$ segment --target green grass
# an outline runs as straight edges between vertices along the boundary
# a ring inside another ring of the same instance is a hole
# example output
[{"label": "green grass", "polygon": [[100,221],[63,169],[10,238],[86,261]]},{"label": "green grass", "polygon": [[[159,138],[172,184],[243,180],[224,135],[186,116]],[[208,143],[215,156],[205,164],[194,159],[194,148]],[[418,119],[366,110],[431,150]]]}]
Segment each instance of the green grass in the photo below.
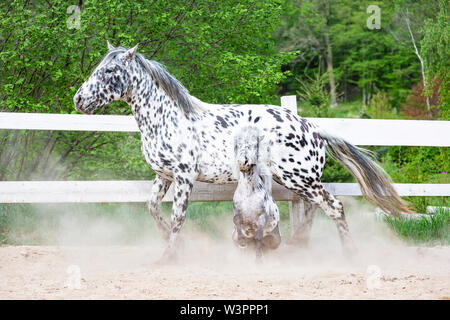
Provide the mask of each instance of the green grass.
[{"label": "green grass", "polygon": [[438,244],[445,245],[450,245],[450,210],[439,209],[434,214],[427,217],[422,217],[418,219],[404,218],[398,218],[386,217],[385,221],[391,229],[403,239],[412,244],[421,244],[434,245]]}]

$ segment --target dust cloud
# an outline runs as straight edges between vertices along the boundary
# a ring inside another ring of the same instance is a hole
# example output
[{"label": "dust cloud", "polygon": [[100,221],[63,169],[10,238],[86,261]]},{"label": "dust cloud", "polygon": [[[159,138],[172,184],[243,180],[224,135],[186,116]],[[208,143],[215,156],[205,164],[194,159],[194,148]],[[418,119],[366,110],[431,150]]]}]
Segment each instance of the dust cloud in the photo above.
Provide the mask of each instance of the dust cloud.
[{"label": "dust cloud", "polygon": [[[90,206],[77,210],[76,215],[64,212],[74,207],[55,206],[44,209],[58,217],[52,228],[45,229],[48,246],[10,246],[0,247],[0,298],[41,298],[160,299],[364,299],[444,299],[450,297],[450,251],[448,247],[420,247],[408,245],[397,237],[374,213],[375,208],[361,201],[350,198],[343,198],[348,224],[358,252],[354,259],[347,259],[343,252],[335,224],[321,212],[317,212],[314,220],[309,248],[301,248],[285,243],[290,233],[284,225],[283,242],[279,249],[265,254],[261,264],[256,263],[254,251],[237,249],[231,240],[232,224],[232,212],[208,216],[203,227],[191,222],[189,216],[181,233],[178,255],[175,263],[160,266],[155,263],[161,256],[165,246],[153,222],[143,206],[134,217],[133,210],[123,215],[124,205],[108,215],[90,213]],[[75,290],[65,287],[70,265],[80,269],[81,287]],[[213,233],[205,229],[204,225],[212,227]],[[289,223],[283,219],[282,224]]]}]

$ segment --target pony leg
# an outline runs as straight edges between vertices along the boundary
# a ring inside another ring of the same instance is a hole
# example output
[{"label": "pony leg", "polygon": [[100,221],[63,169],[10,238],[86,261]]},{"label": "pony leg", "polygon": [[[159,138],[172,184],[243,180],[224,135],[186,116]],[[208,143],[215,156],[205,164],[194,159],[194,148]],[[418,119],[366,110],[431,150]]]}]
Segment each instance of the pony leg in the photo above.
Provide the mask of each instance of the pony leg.
[{"label": "pony leg", "polygon": [[281,242],[281,235],[279,229],[279,225],[277,225],[273,231],[269,234],[263,237],[262,241],[263,247],[263,248],[268,249],[274,250],[278,248]]},{"label": "pony leg", "polygon": [[258,222],[258,229],[255,236],[256,254],[256,260],[257,262],[261,262],[262,258],[263,240],[264,229],[266,225],[267,221],[266,215],[264,214],[259,217]]},{"label": "pony leg", "polygon": [[[262,251],[263,246],[262,239],[262,232],[259,232],[259,230],[256,237],[255,236],[256,254],[256,262],[259,263],[262,261],[263,249]],[[260,237],[258,234],[261,233]]]},{"label": "pony leg", "polygon": [[234,214],[233,221],[235,225],[235,228],[233,233],[232,238],[236,245],[241,248],[245,248],[247,246],[247,242],[245,237],[242,232],[242,216],[241,214],[237,214],[235,210],[234,209]]},{"label": "pony leg", "polygon": [[169,238],[170,232],[170,228],[168,224],[164,218],[161,214],[161,203],[164,196],[171,185],[171,181],[164,179],[157,175],[156,174],[151,191],[150,199],[147,203],[150,212],[154,219],[157,226],[163,237],[167,241]]},{"label": "pony leg", "polygon": [[[169,241],[163,255],[161,262],[166,262],[171,260],[175,257],[176,251],[176,247],[178,234],[185,220],[189,197],[191,193],[193,186],[192,182],[185,178],[181,178],[179,179],[175,179],[174,198],[171,219],[171,223]],[[184,183],[179,183],[182,181]]]},{"label": "pony leg", "polygon": [[304,212],[303,219],[300,221],[298,226],[291,237],[288,241],[292,244],[297,244],[304,248],[308,247],[309,243],[312,226],[314,214],[318,206],[317,204],[307,201],[303,201],[304,205]]}]

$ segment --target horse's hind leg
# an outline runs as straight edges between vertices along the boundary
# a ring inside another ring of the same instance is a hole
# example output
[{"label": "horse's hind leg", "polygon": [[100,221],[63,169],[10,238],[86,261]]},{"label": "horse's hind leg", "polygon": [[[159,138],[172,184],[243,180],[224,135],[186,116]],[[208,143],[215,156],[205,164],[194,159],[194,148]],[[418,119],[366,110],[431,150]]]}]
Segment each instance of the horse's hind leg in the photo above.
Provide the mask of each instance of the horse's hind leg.
[{"label": "horse's hind leg", "polygon": [[164,239],[168,241],[170,233],[170,228],[168,224],[164,218],[161,213],[161,203],[164,196],[171,185],[171,181],[164,179],[157,175],[156,174],[153,184],[149,201],[147,203],[150,212],[154,219],[156,224]]},{"label": "horse's hind leg", "polygon": [[304,193],[303,196],[307,195],[308,200],[320,206],[320,207],[325,213],[329,217],[335,222],[339,233],[340,238],[346,254],[351,255],[355,252],[355,247],[353,242],[350,236],[347,222],[345,218],[343,206],[342,202],[336,198],[323,188],[321,183],[318,188],[312,189]]}]

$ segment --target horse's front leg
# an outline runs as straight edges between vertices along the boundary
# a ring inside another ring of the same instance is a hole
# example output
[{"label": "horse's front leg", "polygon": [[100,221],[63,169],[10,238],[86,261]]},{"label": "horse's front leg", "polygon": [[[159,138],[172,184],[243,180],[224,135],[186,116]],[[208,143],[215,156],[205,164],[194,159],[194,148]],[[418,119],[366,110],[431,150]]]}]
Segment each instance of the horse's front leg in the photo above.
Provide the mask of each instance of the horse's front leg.
[{"label": "horse's front leg", "polygon": [[174,191],[174,195],[171,219],[170,233],[169,237],[169,241],[165,250],[162,258],[160,262],[168,262],[174,258],[176,253],[176,247],[178,234],[185,220],[189,197],[193,188],[193,181],[188,178],[176,178],[175,181]]},{"label": "horse's front leg", "polygon": [[153,184],[149,201],[147,203],[150,212],[154,219],[157,226],[163,237],[166,241],[169,240],[170,232],[170,228],[168,224],[164,218],[161,213],[161,203],[164,196],[171,185],[171,181],[164,179],[156,174]]}]

